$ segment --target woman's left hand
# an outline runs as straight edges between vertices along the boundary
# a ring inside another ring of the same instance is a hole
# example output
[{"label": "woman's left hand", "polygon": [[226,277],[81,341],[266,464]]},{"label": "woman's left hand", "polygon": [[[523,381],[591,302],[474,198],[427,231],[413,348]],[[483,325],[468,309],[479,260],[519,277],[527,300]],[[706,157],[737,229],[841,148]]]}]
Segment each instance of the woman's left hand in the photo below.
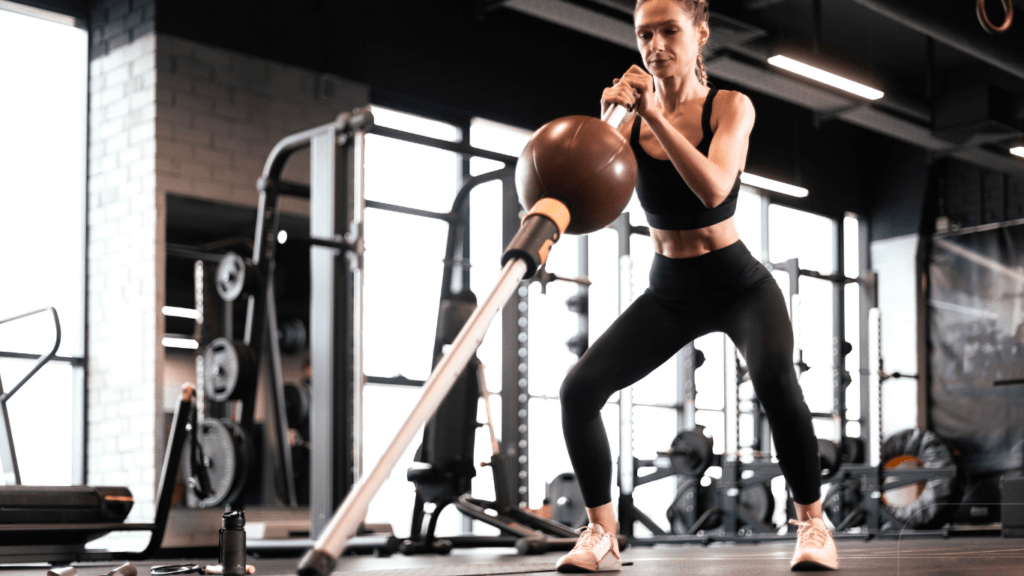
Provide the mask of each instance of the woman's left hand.
[{"label": "woman's left hand", "polygon": [[635,104],[634,111],[642,118],[646,118],[649,113],[655,109],[655,97],[653,77],[638,65],[634,65],[624,73],[620,81],[628,84],[638,93],[638,98]]}]

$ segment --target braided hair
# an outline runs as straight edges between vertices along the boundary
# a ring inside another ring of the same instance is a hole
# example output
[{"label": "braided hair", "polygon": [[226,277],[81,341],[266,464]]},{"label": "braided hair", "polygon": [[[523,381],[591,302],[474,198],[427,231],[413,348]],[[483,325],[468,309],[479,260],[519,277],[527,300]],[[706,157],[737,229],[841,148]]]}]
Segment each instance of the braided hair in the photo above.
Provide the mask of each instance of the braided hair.
[{"label": "braided hair", "polygon": [[[692,23],[696,26],[708,22],[709,12],[708,0],[675,0],[683,5],[684,9],[690,14]],[[705,45],[699,46],[695,70],[695,74],[702,85],[707,86],[708,80],[704,59]],[[637,0],[634,11],[634,17],[642,5],[650,0]]]}]

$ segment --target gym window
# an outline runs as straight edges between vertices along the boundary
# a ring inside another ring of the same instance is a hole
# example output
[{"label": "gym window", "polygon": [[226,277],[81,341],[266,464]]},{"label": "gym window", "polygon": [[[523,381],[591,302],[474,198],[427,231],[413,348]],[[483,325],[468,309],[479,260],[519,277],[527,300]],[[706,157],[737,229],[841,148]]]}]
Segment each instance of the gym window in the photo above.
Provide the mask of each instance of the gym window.
[{"label": "gym window", "polygon": [[[63,485],[84,483],[85,275],[86,175],[88,56],[88,32],[75,26],[75,19],[14,3],[0,2],[0,86],[0,164],[4,178],[0,201],[0,320],[52,305],[58,312],[62,337],[57,354],[6,403],[23,485]],[[44,313],[0,325],[0,378],[7,393],[34,367],[36,356],[48,353],[55,342],[53,315]]]}]

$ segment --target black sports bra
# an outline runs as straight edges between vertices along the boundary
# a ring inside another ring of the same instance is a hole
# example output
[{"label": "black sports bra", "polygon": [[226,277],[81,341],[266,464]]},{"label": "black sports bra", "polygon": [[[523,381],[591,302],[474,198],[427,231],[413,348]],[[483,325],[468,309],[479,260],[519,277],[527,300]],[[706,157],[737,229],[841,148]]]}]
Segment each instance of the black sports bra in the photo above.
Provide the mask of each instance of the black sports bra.
[{"label": "black sports bra", "polygon": [[[640,120],[638,115],[633,123],[630,141],[637,162],[638,172],[636,189],[641,205],[644,209],[650,226],[664,230],[694,230],[724,221],[735,213],[740,185],[739,173],[727,198],[715,208],[707,208],[700,199],[687,185],[671,161],[652,158],[639,144]],[[710,121],[713,100],[718,89],[711,89],[706,97],[702,113],[702,138],[695,148],[707,157],[712,136]]]}]

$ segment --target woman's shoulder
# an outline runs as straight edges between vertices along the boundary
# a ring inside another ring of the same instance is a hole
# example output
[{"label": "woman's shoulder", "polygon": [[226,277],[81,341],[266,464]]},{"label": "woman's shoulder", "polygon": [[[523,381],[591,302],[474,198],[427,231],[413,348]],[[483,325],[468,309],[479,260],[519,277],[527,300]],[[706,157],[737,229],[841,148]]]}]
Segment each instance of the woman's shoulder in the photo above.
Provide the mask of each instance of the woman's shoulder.
[{"label": "woman's shoulder", "polygon": [[721,108],[730,109],[748,107],[753,110],[753,104],[749,97],[744,93],[734,90],[717,90],[714,100],[714,107],[716,110]]},{"label": "woman's shoulder", "polygon": [[726,118],[737,120],[744,120],[749,119],[751,122],[755,113],[753,104],[749,97],[743,93],[735,90],[718,90],[714,98],[711,121],[712,127],[715,130],[721,119]]}]

